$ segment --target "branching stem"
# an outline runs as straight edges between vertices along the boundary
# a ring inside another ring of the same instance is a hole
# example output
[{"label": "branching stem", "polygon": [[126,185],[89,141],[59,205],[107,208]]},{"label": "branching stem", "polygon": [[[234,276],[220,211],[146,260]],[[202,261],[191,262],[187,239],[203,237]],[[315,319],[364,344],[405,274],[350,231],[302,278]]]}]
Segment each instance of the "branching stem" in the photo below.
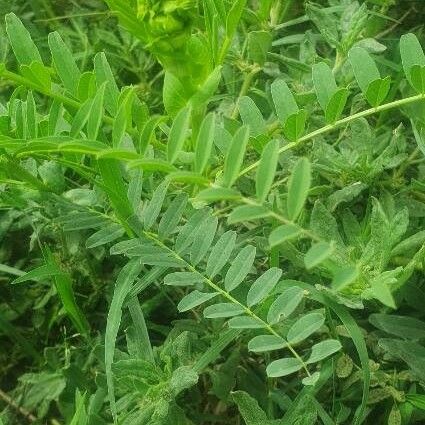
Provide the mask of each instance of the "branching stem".
[{"label": "branching stem", "polygon": [[[298,139],[298,141],[289,143],[280,148],[279,153],[282,153],[297,147],[306,142],[309,141],[318,136],[332,131],[355,120],[379,113],[388,110],[396,108],[423,100],[425,100],[424,94],[420,94],[397,100],[372,108],[354,114],[343,118],[337,121],[333,124],[329,124],[325,126],[313,131]],[[259,164],[258,160],[241,171],[239,176],[242,176],[257,168]]]},{"label": "branching stem", "polygon": [[[230,302],[237,305],[243,309],[246,314],[257,321],[271,334],[279,338],[282,338],[269,324],[262,319],[252,310],[250,308],[239,301],[226,291],[219,286],[189,263],[175,251],[170,248],[157,238],[157,235],[149,232],[144,231],[143,235],[163,249],[170,253],[175,258],[185,266],[190,271],[200,276],[205,283],[212,289]],[[311,375],[306,364],[301,357],[288,341],[286,341],[286,347],[301,364],[307,375],[311,377]]]}]

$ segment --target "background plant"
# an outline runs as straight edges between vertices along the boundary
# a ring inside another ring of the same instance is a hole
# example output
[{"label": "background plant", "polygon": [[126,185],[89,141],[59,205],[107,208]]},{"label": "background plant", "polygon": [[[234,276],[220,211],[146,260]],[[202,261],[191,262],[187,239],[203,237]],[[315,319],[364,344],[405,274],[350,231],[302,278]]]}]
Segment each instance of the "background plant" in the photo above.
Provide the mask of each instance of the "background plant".
[{"label": "background plant", "polygon": [[[50,18],[40,22],[30,4],[16,2],[6,11],[0,118],[3,293],[1,303],[0,329],[3,347],[1,391],[3,423],[43,422],[76,424],[133,423],[159,424],[262,423],[421,423],[423,419],[423,340],[424,184],[423,99],[425,92],[425,58],[417,4],[382,2],[332,1],[328,3],[219,1],[110,2],[111,13],[102,4],[71,5],[61,17],[55,4],[42,3]],[[22,25],[26,13],[34,19]],[[115,14],[123,28],[116,27]]]}]

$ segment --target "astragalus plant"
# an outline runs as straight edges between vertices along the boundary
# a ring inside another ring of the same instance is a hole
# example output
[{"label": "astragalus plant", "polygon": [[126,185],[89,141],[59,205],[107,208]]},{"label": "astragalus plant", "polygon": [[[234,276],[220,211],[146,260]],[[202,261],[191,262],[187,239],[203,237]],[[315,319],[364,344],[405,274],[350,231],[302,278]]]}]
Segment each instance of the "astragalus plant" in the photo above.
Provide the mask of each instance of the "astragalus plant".
[{"label": "astragalus plant", "polygon": [[[0,333],[20,372],[3,371],[18,380],[1,397],[6,407],[0,418],[4,424],[31,422],[78,425],[119,424],[282,424],[407,424],[424,422],[425,340],[423,273],[425,253],[425,118],[425,57],[418,36],[408,32],[386,46],[373,37],[384,32],[381,21],[392,5],[383,1],[380,8],[350,0],[330,1],[327,7],[288,1],[106,1],[112,13],[135,38],[135,48],[144,49],[158,61],[164,72],[163,106],[151,109],[137,86],[119,87],[105,52],[95,54],[92,69],[79,69],[78,59],[56,31],[48,35],[49,51],[40,52],[20,19],[13,12],[5,16],[5,29],[13,56],[0,65],[0,79],[6,86],[0,106],[0,199],[4,244],[0,269],[9,279],[1,300]],[[308,25],[305,33],[294,33],[298,25]],[[19,238],[19,250],[6,232]]]}]

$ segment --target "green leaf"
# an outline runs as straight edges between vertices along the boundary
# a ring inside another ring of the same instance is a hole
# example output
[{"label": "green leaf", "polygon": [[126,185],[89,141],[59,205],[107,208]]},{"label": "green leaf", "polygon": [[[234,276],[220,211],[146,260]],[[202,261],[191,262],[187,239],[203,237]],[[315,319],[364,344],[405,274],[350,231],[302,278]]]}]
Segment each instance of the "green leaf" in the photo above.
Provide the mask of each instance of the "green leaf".
[{"label": "green leaf", "polygon": [[[85,72],[81,74],[78,83],[77,92],[77,96],[80,101],[84,102],[89,99],[92,99],[95,95],[97,87],[96,86],[96,75],[92,72]],[[99,88],[101,84],[99,82],[98,86]],[[108,85],[109,87],[109,83],[105,83]]]},{"label": "green leaf", "polygon": [[420,340],[425,339],[425,322],[412,317],[386,314],[373,314],[369,316],[369,321],[372,325],[381,330],[388,333],[399,337],[405,339]]},{"label": "green leaf", "polygon": [[139,168],[146,171],[154,171],[168,173],[173,172],[177,169],[174,166],[167,162],[159,159],[152,159],[146,158],[148,159],[140,159],[132,161],[128,164],[128,168]]},{"label": "green leaf", "polygon": [[417,65],[421,67],[425,66],[425,55],[422,48],[420,43],[415,34],[410,33],[401,36],[400,43],[400,50],[403,68],[406,76],[410,84],[413,86],[412,77],[411,73],[414,66]]},{"label": "green leaf", "polygon": [[185,183],[197,185],[202,186],[206,186],[210,184],[210,180],[200,174],[188,171],[173,171],[167,175],[167,180],[175,182]]},{"label": "green leaf", "polygon": [[179,303],[177,307],[179,312],[184,312],[194,308],[208,301],[220,294],[218,292],[208,293],[204,293],[197,290],[194,290],[183,298]]},{"label": "green leaf", "polygon": [[105,335],[105,366],[108,391],[112,414],[115,422],[117,419],[117,410],[115,402],[115,390],[114,379],[112,370],[112,366],[114,358],[116,341],[122,316],[122,307],[127,296],[135,280],[142,269],[142,262],[138,259],[133,259],[122,268],[117,278],[114,291],[108,314]]},{"label": "green leaf", "polygon": [[380,78],[371,82],[368,86],[366,91],[365,96],[367,100],[371,106],[376,107],[380,105],[384,101],[388,94],[390,87],[391,80],[389,76],[388,76],[383,79]]},{"label": "green leaf", "polygon": [[247,221],[256,220],[267,217],[271,215],[271,211],[267,208],[260,205],[244,205],[235,208],[229,216],[228,221],[229,224],[234,224]]},{"label": "green leaf", "polygon": [[271,92],[276,111],[279,121],[283,124],[287,121],[288,117],[298,113],[299,109],[294,97],[288,86],[284,81],[280,79],[272,83],[271,88]]},{"label": "green leaf", "polygon": [[247,303],[249,307],[251,307],[257,304],[266,298],[274,288],[280,278],[282,274],[282,270],[276,267],[272,267],[260,276],[256,280],[251,286],[248,292],[247,297]]},{"label": "green leaf", "polygon": [[326,122],[332,124],[339,119],[343,111],[346,104],[348,98],[349,92],[346,88],[341,88],[336,91],[330,99],[325,109],[325,116]]},{"label": "green leaf", "polygon": [[215,114],[209,113],[204,119],[201,125],[198,136],[196,144],[195,156],[194,169],[196,173],[202,174],[206,167],[210,158],[214,140],[216,120]]},{"label": "green leaf", "polygon": [[231,187],[234,183],[238,177],[239,172],[242,164],[245,153],[246,148],[249,138],[249,128],[243,125],[235,134],[233,138],[230,146],[227,152],[224,164],[223,177],[223,185],[226,187]]},{"label": "green leaf", "polygon": [[117,239],[124,235],[125,230],[120,224],[113,223],[98,231],[89,237],[86,241],[86,248],[91,249],[112,242]]},{"label": "green leaf", "polygon": [[259,165],[257,170],[256,181],[256,192],[257,198],[261,204],[265,201],[273,183],[275,175],[278,162],[279,154],[279,144],[278,140],[272,140],[265,146],[262,152]]},{"label": "green leaf", "polygon": [[164,213],[159,223],[158,230],[159,237],[163,239],[167,238],[170,234],[174,232],[176,228],[179,223],[184,212],[187,204],[188,196],[186,193],[181,193],[175,197],[167,209]]},{"label": "green leaf", "polygon": [[272,325],[278,323],[280,320],[288,318],[296,309],[299,305],[303,299],[304,295],[304,290],[296,286],[294,286],[287,289],[281,294],[277,297],[270,307],[267,316],[267,322]]},{"label": "green leaf", "polygon": [[349,265],[338,269],[334,273],[332,284],[332,288],[337,291],[341,291],[351,284],[357,279],[359,275],[359,271],[357,267]]},{"label": "green leaf", "polygon": [[48,264],[43,265],[33,269],[21,276],[15,279],[10,283],[17,284],[33,280],[38,281],[44,279],[50,278],[56,275],[64,273],[58,268],[54,265]]},{"label": "green leaf", "polygon": [[18,62],[24,65],[29,65],[35,61],[42,63],[42,60],[40,54],[29,33],[20,20],[14,13],[10,13],[5,16],[6,26],[6,30],[14,53]]},{"label": "green leaf", "polygon": [[256,247],[248,245],[242,249],[235,258],[232,263],[226,274],[224,282],[225,287],[226,291],[230,292],[238,287],[243,281],[251,270],[256,254]]},{"label": "green leaf", "polygon": [[334,251],[334,246],[326,242],[318,242],[311,247],[306,254],[304,258],[304,262],[307,269],[311,269],[317,266],[330,257]]},{"label": "green leaf", "polygon": [[218,274],[227,262],[230,257],[235,246],[236,238],[236,232],[232,231],[228,231],[222,235],[213,248],[211,252],[207,261],[206,271],[208,276],[212,279],[216,274]]},{"label": "green leaf", "polygon": [[267,352],[284,348],[286,346],[286,342],[283,338],[273,335],[258,335],[250,340],[248,344],[248,350],[254,352],[258,353],[263,352]]},{"label": "green leaf", "polygon": [[247,96],[243,96],[239,101],[239,111],[242,121],[245,126],[249,127],[251,137],[256,137],[261,134],[265,134],[267,131],[265,122],[260,110],[255,103],[251,98]]},{"label": "green leaf", "polygon": [[312,66],[312,77],[315,90],[318,101],[323,111],[326,111],[331,99],[335,94],[338,90],[335,80],[334,76],[330,67],[324,62],[321,62]]},{"label": "green leaf", "polygon": [[286,376],[295,372],[302,368],[302,363],[298,359],[294,358],[281,358],[283,359],[276,360],[272,362],[267,366],[266,371],[268,377],[273,378]]},{"label": "green leaf", "polygon": [[237,391],[231,393],[232,398],[237,405],[240,413],[246,425],[271,425],[271,421],[269,421],[266,414],[260,407],[257,400],[244,391]]},{"label": "green leaf", "polygon": [[97,88],[101,87],[106,81],[107,85],[105,93],[105,98],[104,102],[106,110],[108,111],[111,116],[115,117],[117,113],[118,109],[118,102],[120,94],[111,69],[109,64],[104,53],[102,52],[96,54],[94,58],[94,70],[96,78]]},{"label": "green leaf", "polygon": [[233,329],[255,329],[264,328],[264,323],[255,318],[247,316],[241,316],[239,317],[235,317],[229,320],[228,323],[229,327]]},{"label": "green leaf", "polygon": [[149,230],[152,226],[158,217],[162,207],[168,188],[168,181],[163,181],[156,189],[153,193],[152,198],[143,212],[143,217],[145,230]]},{"label": "green leaf", "polygon": [[73,212],[59,218],[58,221],[61,224],[64,231],[72,231],[88,229],[102,227],[108,222],[105,217],[99,214],[91,212]]},{"label": "green leaf", "polygon": [[183,148],[184,143],[186,139],[189,128],[191,115],[191,108],[187,107],[179,112],[173,122],[170,132],[167,149],[167,159],[171,164],[175,162]]},{"label": "green leaf", "polygon": [[326,358],[340,350],[342,347],[341,343],[337,340],[333,339],[329,339],[320,342],[314,345],[313,344],[311,355],[305,363],[310,364],[318,362]]},{"label": "green leaf", "polygon": [[248,58],[255,63],[260,64],[258,65],[263,66],[267,59],[267,54],[271,47],[272,43],[272,34],[268,31],[261,30],[259,31],[252,31],[248,33]]},{"label": "green leaf", "polygon": [[188,92],[179,80],[170,72],[165,72],[163,87],[163,100],[164,106],[167,112],[170,116],[175,117],[186,105],[190,96]]},{"label": "green leaf", "polygon": [[242,195],[238,191],[231,188],[226,188],[214,187],[205,189],[198,193],[195,199],[198,201],[202,201],[208,203],[224,200],[236,200],[240,199]]},{"label": "green leaf", "polygon": [[231,303],[220,303],[209,306],[205,308],[203,314],[205,318],[211,318],[209,319],[218,318],[224,318],[236,316],[242,314],[245,310],[243,306]]},{"label": "green leaf", "polygon": [[246,0],[236,0],[233,4],[227,15],[226,24],[226,37],[230,39],[232,38],[236,30],[238,24],[241,18],[246,4]]},{"label": "green leaf", "polygon": [[190,217],[187,222],[182,228],[178,234],[176,238],[175,246],[175,250],[179,253],[184,252],[194,241],[197,235],[200,227],[202,229],[203,224],[210,216],[210,210],[207,208],[196,210]]},{"label": "green leaf", "polygon": [[[317,371],[313,373],[313,374],[302,379],[302,384],[306,386],[311,386],[315,385],[318,381],[320,377],[320,372]],[[333,424],[333,420],[332,422],[330,418],[329,423],[329,424]],[[323,418],[323,413],[322,416]],[[323,422],[326,423],[328,422]]]},{"label": "green leaf", "polygon": [[35,102],[32,91],[28,91],[26,104],[27,106],[26,114],[27,136],[29,138],[37,138],[38,132],[37,112]]},{"label": "green leaf", "polygon": [[115,149],[121,147],[123,140],[127,127],[131,125],[132,119],[132,109],[135,96],[134,88],[130,87],[126,87],[123,91],[120,97],[118,110],[113,122],[112,131],[112,144]]},{"label": "green leaf", "polygon": [[325,317],[320,313],[310,313],[303,316],[296,321],[291,327],[288,332],[287,337],[288,343],[292,344],[296,344],[305,340],[311,335],[321,328],[325,321]]},{"label": "green leaf", "polygon": [[425,395],[421,394],[405,394],[405,397],[407,401],[408,402],[418,409],[424,411],[425,409]]},{"label": "green leaf", "polygon": [[198,86],[196,92],[190,97],[189,102],[193,109],[202,108],[209,103],[214,94],[217,90],[221,79],[221,73],[222,67],[218,65],[208,76],[202,84]]},{"label": "green leaf", "polygon": [[51,90],[51,77],[48,68],[44,66],[41,62],[33,62],[29,65],[21,65],[20,68],[21,73],[26,79],[39,88],[43,91],[47,91],[47,92]]},{"label": "green leaf", "polygon": [[363,291],[362,296],[366,299],[373,298],[379,300],[383,304],[395,310],[397,307],[395,300],[390,287],[388,283],[385,279],[380,279],[379,277],[372,282],[370,287]]},{"label": "green leaf", "polygon": [[70,132],[70,136],[74,138],[79,138],[80,134],[83,128],[86,124],[89,117],[93,102],[92,99],[87,99],[81,106],[74,117],[71,127]]},{"label": "green leaf", "polygon": [[68,47],[57,32],[53,32],[48,35],[48,42],[52,57],[52,58],[56,71],[64,86],[73,96],[77,95],[78,85],[81,73],[77,66],[72,54]]},{"label": "green leaf", "polygon": [[366,95],[369,85],[374,81],[380,79],[380,75],[377,67],[374,61],[366,50],[360,47],[353,47],[349,52],[349,60],[353,69],[355,77],[360,88],[362,92]]},{"label": "green leaf", "polygon": [[288,183],[288,193],[287,204],[288,218],[291,220],[296,220],[303,208],[308,195],[311,183],[311,165],[307,158],[301,158],[296,164],[290,177]]},{"label": "green leaf", "polygon": [[269,236],[269,243],[271,248],[281,244],[287,241],[292,240],[298,237],[302,234],[302,229],[298,226],[294,224],[283,225],[278,227],[271,232]]},{"label": "green leaf", "polygon": [[420,93],[425,94],[425,65],[423,66],[417,65],[413,65],[410,71],[410,77],[412,86]]},{"label": "green leaf", "polygon": [[216,216],[211,216],[213,217],[208,217],[198,229],[191,249],[190,255],[191,263],[194,265],[198,264],[204,257],[208,251],[214,239],[216,232],[218,224],[218,220]]},{"label": "green leaf", "polygon": [[164,284],[171,286],[190,286],[196,283],[202,283],[204,279],[199,274],[192,272],[175,272],[169,274],[165,276],[164,280]]},{"label": "green leaf", "polygon": [[[317,5],[313,2],[309,2],[306,6],[306,10],[308,18],[316,25],[321,35],[328,44],[333,48],[339,47],[340,42],[339,27],[339,21],[334,14],[328,12],[328,8]],[[352,12],[351,11],[346,14],[350,16]],[[348,17],[344,14],[343,20]],[[344,21],[343,28],[346,24]],[[350,9],[349,7],[346,9]]]},{"label": "green leaf", "polygon": [[92,140],[97,140],[98,134],[103,117],[103,108],[106,83],[102,84],[96,94],[91,105],[91,106],[87,121],[87,134],[88,138]]}]

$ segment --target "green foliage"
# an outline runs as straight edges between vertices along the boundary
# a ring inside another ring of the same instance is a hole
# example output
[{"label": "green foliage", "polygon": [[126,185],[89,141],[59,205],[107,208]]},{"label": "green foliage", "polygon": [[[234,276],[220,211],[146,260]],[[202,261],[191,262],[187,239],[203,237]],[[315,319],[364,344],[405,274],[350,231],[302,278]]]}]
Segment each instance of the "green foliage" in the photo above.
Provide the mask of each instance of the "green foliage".
[{"label": "green foliage", "polygon": [[[397,25],[403,23],[402,6],[391,8],[390,2],[329,1],[328,5],[305,2],[202,0],[132,1],[106,0],[113,16],[88,36],[85,48],[73,40],[83,32],[81,17],[69,17],[73,25],[57,25],[53,2],[43,30],[19,19],[27,16],[19,9],[5,11],[4,48],[0,66],[0,274],[5,286],[0,302],[0,340],[5,349],[0,356],[0,423],[46,422],[76,425],[137,424],[303,424],[422,423],[424,419],[425,353],[422,275],[425,261],[424,109],[425,73],[422,32],[403,27],[400,39]],[[107,11],[93,1],[94,15]],[[115,16],[124,29],[116,28]]]}]

